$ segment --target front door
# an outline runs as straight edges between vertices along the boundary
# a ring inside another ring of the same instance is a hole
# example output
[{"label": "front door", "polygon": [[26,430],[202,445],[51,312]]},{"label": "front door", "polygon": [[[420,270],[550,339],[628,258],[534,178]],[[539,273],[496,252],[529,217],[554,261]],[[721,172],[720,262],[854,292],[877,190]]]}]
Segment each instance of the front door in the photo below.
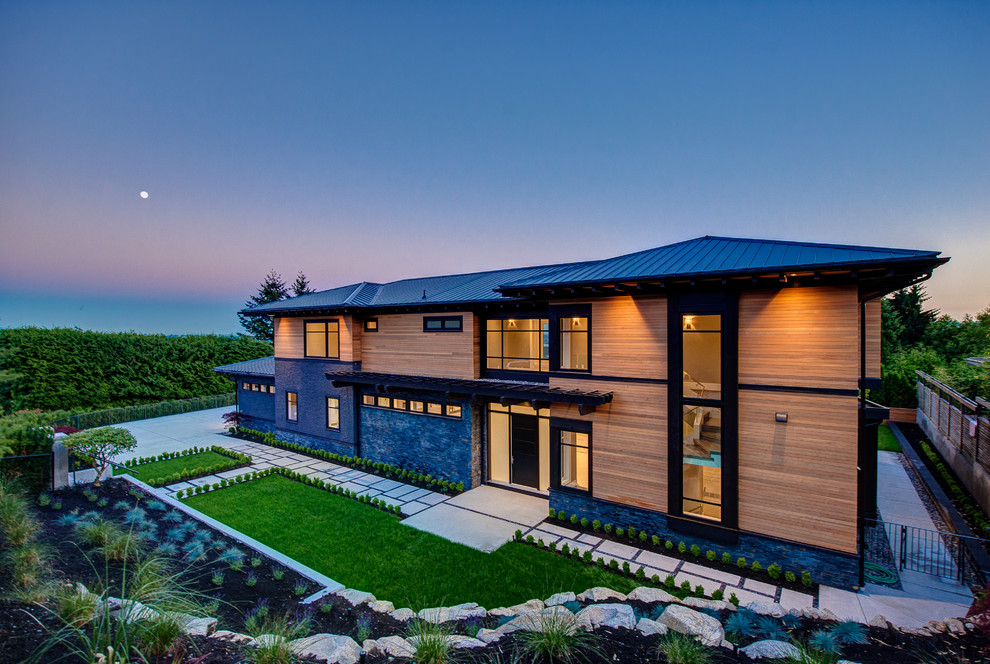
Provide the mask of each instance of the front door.
[{"label": "front door", "polygon": [[511,419],[511,482],[517,484],[539,489],[539,417],[532,415],[526,415],[512,414]]}]

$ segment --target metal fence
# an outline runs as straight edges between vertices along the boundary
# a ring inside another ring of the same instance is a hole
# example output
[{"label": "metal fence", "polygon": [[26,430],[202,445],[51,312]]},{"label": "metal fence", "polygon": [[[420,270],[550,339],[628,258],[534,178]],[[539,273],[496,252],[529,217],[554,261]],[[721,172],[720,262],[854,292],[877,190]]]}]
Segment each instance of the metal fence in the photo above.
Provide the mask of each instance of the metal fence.
[{"label": "metal fence", "polygon": [[990,406],[987,402],[981,399],[970,399],[921,371],[917,371],[918,407],[951,445],[968,461],[980,465],[986,472],[990,472],[990,421],[986,414]]},{"label": "metal fence", "polygon": [[128,422],[138,420],[178,414],[214,408],[235,406],[236,402],[236,393],[230,393],[182,400],[177,400],[82,413],[51,422],[51,426],[70,426],[79,429],[86,429]]},{"label": "metal fence", "polygon": [[985,585],[990,560],[986,553],[990,540],[876,520],[867,520],[864,559],[885,566],[893,566],[895,572],[906,570],[918,572],[973,587]]}]

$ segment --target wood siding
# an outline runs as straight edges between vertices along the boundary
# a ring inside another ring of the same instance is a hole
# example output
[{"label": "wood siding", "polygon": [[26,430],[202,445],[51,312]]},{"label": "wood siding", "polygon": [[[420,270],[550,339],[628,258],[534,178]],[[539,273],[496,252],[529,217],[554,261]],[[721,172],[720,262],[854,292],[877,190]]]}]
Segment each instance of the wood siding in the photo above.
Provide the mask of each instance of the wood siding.
[{"label": "wood siding", "polygon": [[881,299],[877,298],[866,303],[866,378],[881,378]]},{"label": "wood siding", "polygon": [[856,288],[819,287],[815,288],[788,288],[775,291],[757,291],[741,293],[739,299],[739,383],[826,388],[857,389],[859,370],[859,316]]},{"label": "wood siding", "polygon": [[[856,551],[857,455],[858,422],[856,397],[741,391],[739,395],[739,527],[744,530],[851,553]],[[778,412],[788,413],[787,423],[777,423],[774,416]]]},{"label": "wood siding", "polygon": [[275,339],[275,358],[304,358],[304,320],[339,320],[339,360],[344,361],[356,361],[360,359],[360,322],[355,322],[351,315],[344,316],[331,316],[304,318],[300,317],[283,317],[274,319]]},{"label": "wood siding", "polygon": [[592,302],[592,371],[594,375],[667,379],[667,300],[663,297],[636,298],[628,297],[616,297]]},{"label": "wood siding", "polygon": [[467,379],[478,378],[480,337],[475,316],[470,312],[445,312],[436,315],[454,316],[459,315],[463,317],[463,332],[423,332],[423,314],[399,314],[378,316],[379,328],[377,332],[364,334],[361,341],[361,359],[363,371]]},{"label": "wood siding", "polygon": [[577,406],[556,404],[551,405],[551,416],[589,421],[593,422],[592,451],[592,492],[595,497],[637,507],[664,512],[667,508],[667,389],[665,385],[551,378],[550,386],[571,389],[610,391],[614,394],[612,402],[583,417],[579,415]]}]

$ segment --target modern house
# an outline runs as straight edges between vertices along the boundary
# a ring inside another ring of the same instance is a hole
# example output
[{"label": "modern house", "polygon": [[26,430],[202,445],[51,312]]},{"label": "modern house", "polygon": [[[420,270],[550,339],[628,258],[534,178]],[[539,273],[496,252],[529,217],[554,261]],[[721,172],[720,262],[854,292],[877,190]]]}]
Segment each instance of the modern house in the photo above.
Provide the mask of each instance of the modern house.
[{"label": "modern house", "polygon": [[876,513],[876,426],[887,411],[861,397],[880,380],[880,297],[929,277],[946,260],[938,252],[714,237],[704,237],[605,260],[376,283],[360,283],[249,308],[242,313],[273,317],[275,357],[216,368],[238,382],[239,406],[253,427],[304,445],[396,464],[472,486],[487,484],[548,496],[549,507],[693,541],[713,541],[750,559],[790,561],[835,584],[856,584],[861,517]]}]

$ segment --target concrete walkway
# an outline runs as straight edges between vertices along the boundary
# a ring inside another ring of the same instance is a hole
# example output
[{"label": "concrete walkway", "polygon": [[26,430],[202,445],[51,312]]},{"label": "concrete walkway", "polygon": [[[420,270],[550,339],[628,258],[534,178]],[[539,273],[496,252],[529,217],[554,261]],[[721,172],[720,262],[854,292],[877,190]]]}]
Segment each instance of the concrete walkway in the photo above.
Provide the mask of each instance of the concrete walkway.
[{"label": "concrete walkway", "polygon": [[[642,566],[647,576],[673,574],[678,585],[686,580],[693,586],[702,585],[708,593],[721,588],[727,599],[733,592],[743,605],[753,601],[776,601],[789,610],[815,606],[829,609],[841,617],[866,622],[878,615],[902,627],[919,627],[928,621],[964,616],[973,598],[968,589],[917,573],[902,572],[903,592],[870,583],[858,593],[821,585],[818,597],[663,555],[573,531],[546,519],[548,500],[490,486],[482,486],[453,497],[411,486],[287,450],[224,436],[221,417],[228,407],[124,424],[139,440],[134,456],[149,456],[201,446],[217,445],[252,455],[251,469],[242,468],[165,487],[168,494],[200,484],[212,483],[252,470],[281,466],[399,506],[407,516],[402,523],[484,551],[492,551],[511,539],[517,529],[544,542],[591,552],[594,559],[615,560],[620,566],[626,561],[634,571]],[[880,452],[880,510],[887,521],[933,529],[933,523],[894,453]]]}]

